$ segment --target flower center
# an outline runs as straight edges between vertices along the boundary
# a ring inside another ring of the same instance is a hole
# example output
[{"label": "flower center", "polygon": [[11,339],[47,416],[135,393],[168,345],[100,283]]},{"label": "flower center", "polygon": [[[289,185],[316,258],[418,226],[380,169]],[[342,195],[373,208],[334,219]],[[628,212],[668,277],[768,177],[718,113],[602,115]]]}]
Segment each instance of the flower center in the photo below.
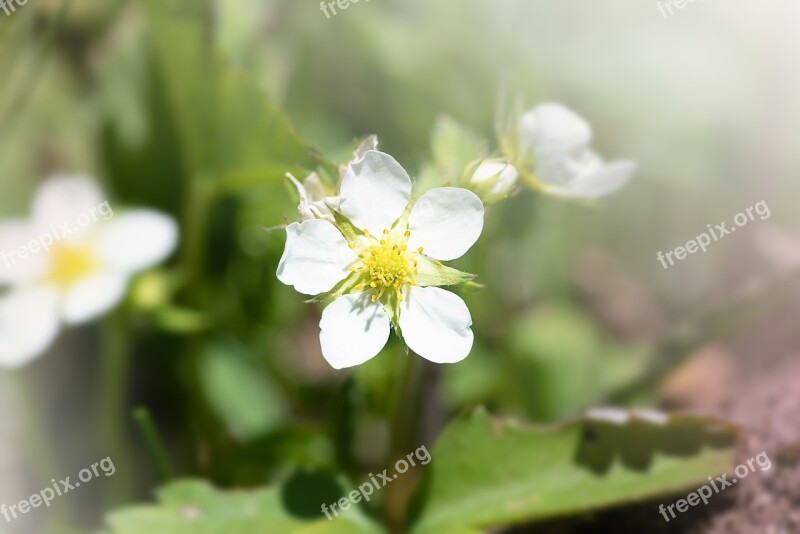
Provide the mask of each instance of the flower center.
[{"label": "flower center", "polygon": [[[363,281],[354,287],[354,291],[375,290],[370,300],[374,302],[381,298],[387,290],[394,290],[399,301],[403,301],[402,287],[406,285],[416,285],[415,277],[417,270],[417,258],[423,251],[422,246],[416,251],[408,251],[407,241],[410,236],[409,230],[402,234],[391,233],[385,229],[380,239],[370,235],[366,230],[364,234],[366,239],[359,253],[359,260],[349,269],[361,276]],[[356,243],[350,243],[351,248],[356,248]]]},{"label": "flower center", "polygon": [[91,248],[85,245],[64,244],[58,243],[53,246],[50,252],[51,260],[50,270],[46,278],[50,281],[62,287],[68,287],[93,272],[98,267],[98,261]]}]

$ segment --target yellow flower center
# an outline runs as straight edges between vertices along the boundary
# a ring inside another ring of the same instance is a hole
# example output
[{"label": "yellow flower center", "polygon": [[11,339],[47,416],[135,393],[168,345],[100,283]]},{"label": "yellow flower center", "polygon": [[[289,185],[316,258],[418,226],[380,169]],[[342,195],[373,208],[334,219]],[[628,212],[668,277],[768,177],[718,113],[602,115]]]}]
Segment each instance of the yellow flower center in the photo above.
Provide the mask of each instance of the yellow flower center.
[{"label": "yellow flower center", "polygon": [[[410,236],[409,230],[402,234],[392,233],[388,230],[384,230],[380,239],[370,235],[366,230],[364,234],[366,239],[363,243],[356,264],[350,267],[351,271],[359,274],[363,281],[354,287],[354,291],[375,290],[371,298],[373,302],[381,298],[387,290],[394,290],[398,300],[403,301],[402,287],[406,285],[416,285],[415,277],[418,265],[416,258],[424,251],[422,247],[415,251],[408,251],[407,241]],[[356,243],[350,243],[350,248],[356,248]]]},{"label": "yellow flower center", "polygon": [[68,287],[95,271],[99,263],[91,247],[84,244],[69,244],[57,243],[51,249],[50,253],[51,261],[50,270],[47,276],[47,280],[63,287]]}]

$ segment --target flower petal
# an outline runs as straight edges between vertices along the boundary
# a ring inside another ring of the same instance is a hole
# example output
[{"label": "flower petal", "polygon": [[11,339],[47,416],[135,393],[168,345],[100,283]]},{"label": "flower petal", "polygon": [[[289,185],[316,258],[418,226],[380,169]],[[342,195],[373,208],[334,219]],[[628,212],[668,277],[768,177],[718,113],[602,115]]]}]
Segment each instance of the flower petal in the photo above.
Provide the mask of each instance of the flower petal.
[{"label": "flower petal", "polygon": [[508,193],[515,184],[519,176],[516,168],[507,161],[493,161],[487,160],[479,165],[469,180],[474,185],[482,185],[486,183],[491,186],[489,193],[491,195],[503,195]]},{"label": "flower petal", "polygon": [[19,290],[0,297],[0,347],[0,366],[17,367],[24,365],[45,351],[56,337],[59,329],[57,292],[49,287],[40,287],[33,289]]},{"label": "flower petal", "polygon": [[455,259],[463,255],[477,240],[483,228],[484,210],[481,200],[469,190],[459,188],[445,187],[430,190],[417,200],[409,217],[409,227],[410,235],[408,245],[412,250],[422,246],[427,256],[443,261]]},{"label": "flower petal", "polygon": [[376,234],[385,229],[391,229],[392,225],[404,212],[408,204],[412,188],[411,178],[392,156],[378,151],[371,150],[366,152],[363,158],[350,164],[342,182],[340,191],[341,211],[357,228],[369,230]]},{"label": "flower petal", "polygon": [[454,293],[435,287],[411,287],[407,292],[406,297],[401,304],[399,322],[403,337],[409,348],[424,358],[435,363],[455,363],[464,359],[470,352],[473,342],[473,334],[470,328],[472,321],[470,313],[464,301]]},{"label": "flower petal", "polygon": [[107,265],[118,271],[129,273],[137,272],[148,268],[164,260],[175,250],[178,240],[178,227],[171,217],[152,210],[136,210],[119,215],[101,228],[98,240],[98,251],[100,256]]},{"label": "flower petal", "polygon": [[[17,285],[34,280],[44,274],[48,263],[45,243],[52,243],[52,239],[43,242],[38,239],[45,236],[37,233],[36,229],[26,221],[18,220],[11,220],[0,223],[0,285]],[[26,257],[21,257],[20,252]]]},{"label": "flower petal", "polygon": [[565,193],[572,196],[586,197],[591,198],[603,196],[613,192],[619,189],[629,181],[636,169],[636,164],[629,161],[616,161],[609,163],[603,163],[590,172],[585,172],[576,177],[569,185]]},{"label": "flower petal", "polygon": [[89,224],[101,218],[99,211],[101,205],[105,206],[102,191],[98,185],[88,177],[78,176],[56,176],[43,183],[39,188],[33,201],[32,216],[36,226],[47,229],[54,225],[63,237],[68,238],[76,237],[85,232]]},{"label": "flower petal", "polygon": [[287,238],[285,249],[277,270],[277,277],[284,284],[293,286],[298,292],[309,295],[315,295],[329,291],[349,274],[348,267],[357,259],[357,255],[349,248],[347,242],[339,230],[330,222],[318,219],[291,224],[286,228]]},{"label": "flower petal", "polygon": [[101,272],[87,277],[66,290],[63,296],[61,311],[63,321],[68,324],[80,324],[88,322],[102,315],[117,305],[125,295],[128,279],[127,275],[121,272]]},{"label": "flower petal", "polygon": [[559,156],[582,150],[589,146],[592,136],[591,127],[584,119],[571,110],[559,104],[547,103],[537,106],[528,112],[522,115],[519,121],[519,136],[520,150],[525,151],[533,149],[537,160],[543,157]]},{"label": "flower petal", "polygon": [[390,332],[390,320],[388,314],[380,302],[373,303],[366,293],[344,295],[324,308],[320,324],[320,339],[323,356],[334,369],[340,369],[362,364],[377,355],[387,342]]}]

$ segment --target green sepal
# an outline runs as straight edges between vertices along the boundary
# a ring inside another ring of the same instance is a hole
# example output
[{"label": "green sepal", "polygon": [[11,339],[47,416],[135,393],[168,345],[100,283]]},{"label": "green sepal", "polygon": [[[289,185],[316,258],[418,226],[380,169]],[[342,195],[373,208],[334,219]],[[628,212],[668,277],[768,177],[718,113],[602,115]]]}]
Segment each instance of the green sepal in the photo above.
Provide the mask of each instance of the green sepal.
[{"label": "green sepal", "polygon": [[331,291],[316,296],[305,301],[307,303],[322,303],[327,304],[346,294],[351,293],[362,277],[355,275],[351,275],[339,282]]},{"label": "green sepal", "polygon": [[335,224],[347,241],[351,243],[355,241],[357,237],[364,234],[350,222],[348,218],[336,210],[330,209],[334,217]]},{"label": "green sepal", "polygon": [[420,256],[418,260],[418,270],[415,277],[418,286],[432,286],[436,287],[457,285],[473,281],[477,277],[474,274],[463,272],[453,268],[446,266],[439,262],[424,256]]}]

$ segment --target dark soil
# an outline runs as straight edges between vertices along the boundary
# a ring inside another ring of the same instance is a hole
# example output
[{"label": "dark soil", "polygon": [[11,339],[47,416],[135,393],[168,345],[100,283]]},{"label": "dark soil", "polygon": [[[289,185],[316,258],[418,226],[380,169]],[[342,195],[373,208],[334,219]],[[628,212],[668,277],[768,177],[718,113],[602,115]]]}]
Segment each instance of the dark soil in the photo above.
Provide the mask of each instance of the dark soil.
[{"label": "dark soil", "polygon": [[680,533],[695,534],[800,534],[800,356],[782,362],[766,372],[734,384],[730,396],[713,406],[702,406],[703,410],[739,424],[744,430],[737,463],[744,463],[764,451],[771,461],[771,468],[763,470],[755,463],[755,470],[739,483],[714,496],[707,506],[694,507],[667,523],[658,511],[660,504],[667,505],[686,495],[680,495],[597,513],[588,517],[554,521],[511,530],[513,534],[532,532],[547,534],[609,533],[620,534]]}]

